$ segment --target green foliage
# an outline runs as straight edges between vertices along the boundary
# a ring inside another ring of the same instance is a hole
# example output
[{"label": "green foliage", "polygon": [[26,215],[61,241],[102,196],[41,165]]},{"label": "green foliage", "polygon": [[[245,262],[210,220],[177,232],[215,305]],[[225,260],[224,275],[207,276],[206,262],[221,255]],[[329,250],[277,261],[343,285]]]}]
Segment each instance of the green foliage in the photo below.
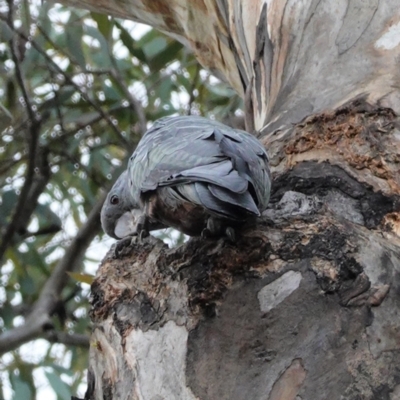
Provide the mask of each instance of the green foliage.
[{"label": "green foliage", "polygon": [[[70,244],[100,197],[101,191],[109,188],[117,167],[127,159],[141,136],[143,126],[165,115],[194,113],[221,120],[235,113],[242,104],[232,90],[202,69],[190,52],[179,43],[147,27],[92,12],[72,9],[49,3],[26,2],[16,0],[11,10],[4,5],[0,7],[0,239],[2,274],[0,292],[0,328],[3,333],[21,324],[40,295],[44,285],[54,271],[56,265],[69,250]],[[5,355],[0,362],[0,399],[33,399],[37,397],[67,399],[73,394],[83,395],[87,361],[87,347],[55,343],[64,341],[49,333],[54,332],[71,335],[90,335],[90,324],[88,314],[88,285],[99,261],[112,243],[98,228],[83,260],[77,259],[69,276],[65,275],[65,284],[53,314],[50,332],[44,332],[42,339],[27,344]],[[181,244],[184,236],[162,232],[163,239]],[[7,239],[7,231],[11,226],[12,234]]]}]

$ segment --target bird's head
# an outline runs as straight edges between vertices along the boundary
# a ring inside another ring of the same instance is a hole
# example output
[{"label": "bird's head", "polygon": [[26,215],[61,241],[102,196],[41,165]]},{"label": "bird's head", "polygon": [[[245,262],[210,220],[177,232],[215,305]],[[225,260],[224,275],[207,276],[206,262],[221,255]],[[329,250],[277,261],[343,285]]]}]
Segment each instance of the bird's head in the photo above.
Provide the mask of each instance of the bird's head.
[{"label": "bird's head", "polygon": [[101,211],[101,222],[103,230],[110,236],[116,239],[119,239],[136,233],[136,227],[139,217],[143,214],[139,207],[133,204],[129,192],[128,172],[125,170],[117,180],[107,196],[107,197]]}]

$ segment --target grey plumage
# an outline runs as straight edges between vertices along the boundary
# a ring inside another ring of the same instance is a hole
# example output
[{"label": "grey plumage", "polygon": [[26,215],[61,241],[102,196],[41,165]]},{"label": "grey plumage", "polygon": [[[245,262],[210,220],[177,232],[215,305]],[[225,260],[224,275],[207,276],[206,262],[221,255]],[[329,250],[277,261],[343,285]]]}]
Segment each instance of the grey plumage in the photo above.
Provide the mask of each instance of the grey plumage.
[{"label": "grey plumage", "polygon": [[[148,229],[165,226],[172,226],[190,235],[199,235],[207,226],[207,221],[210,217],[220,220],[227,226],[240,224],[261,214],[267,206],[269,200],[271,181],[267,153],[259,141],[254,137],[246,132],[233,129],[218,122],[194,116],[166,117],[155,122],[142,138],[131,158],[126,172],[119,178],[108,196],[102,211],[102,224],[105,231],[113,237],[120,237],[125,231],[116,236],[115,229],[121,216],[132,214],[137,221],[141,216],[141,223],[150,224]],[[116,195],[121,197],[120,205],[111,204],[111,199]],[[133,227],[129,233],[136,233]]]}]

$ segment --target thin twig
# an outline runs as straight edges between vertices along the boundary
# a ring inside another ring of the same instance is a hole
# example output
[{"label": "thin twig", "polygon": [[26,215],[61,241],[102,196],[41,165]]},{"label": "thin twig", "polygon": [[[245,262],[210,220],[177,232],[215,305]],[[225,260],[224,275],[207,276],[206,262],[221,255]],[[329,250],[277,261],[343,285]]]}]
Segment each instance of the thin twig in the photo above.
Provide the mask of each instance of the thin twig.
[{"label": "thin twig", "polygon": [[[103,181],[99,181],[95,174],[94,174],[83,164],[82,164],[80,160],[71,155],[66,151],[60,150],[58,153],[59,155],[64,157],[69,161],[74,164],[78,164],[80,169],[84,171],[89,178],[100,187],[104,187],[104,179]],[[90,149],[93,150],[93,148]]]},{"label": "thin twig", "polygon": [[[123,142],[127,143],[126,139],[123,137],[121,132],[115,125],[108,114],[104,112],[104,110],[90,99],[89,97],[62,69],[58,67],[50,57],[44,52],[43,54],[48,62],[49,62],[56,67],[57,71],[63,75],[68,83],[72,84],[85,100],[94,107],[111,126],[111,127],[117,134],[121,138]],[[40,32],[49,43],[58,51],[64,54],[69,58],[71,58],[69,55],[62,51],[40,27],[38,27]],[[31,40],[32,45],[39,51],[39,48],[43,52],[43,51],[32,38]],[[17,31],[18,34],[23,32]]]},{"label": "thin twig", "polygon": [[52,314],[60,296],[62,290],[66,285],[68,281],[66,272],[76,270],[81,264],[85,253],[91,242],[98,232],[100,228],[99,214],[106,196],[104,193],[94,206],[85,223],[80,229],[63,256],[59,261],[43,288],[37,301],[34,305],[30,314],[26,319],[24,324],[8,331],[0,335],[0,354],[13,350],[28,341],[46,335],[46,328],[53,326],[51,319]]},{"label": "thin twig", "polygon": [[[130,105],[135,112],[138,118],[140,132],[143,136],[147,129],[147,121],[143,106],[139,100],[134,96],[130,92],[124,83],[122,78],[116,65],[115,65],[113,69],[110,71],[112,76],[118,84],[123,92],[127,98]],[[113,59],[112,57],[109,58]]]},{"label": "thin twig", "polygon": [[90,339],[88,335],[80,334],[74,333],[76,334],[66,334],[68,333],[53,330],[49,330],[43,337],[52,343],[60,343],[69,346],[81,347],[85,348],[89,348],[90,344]]},{"label": "thin twig", "polygon": [[8,23],[7,19],[0,15],[0,19],[6,22],[12,30],[25,40],[29,42],[48,62],[58,73],[62,74],[67,82],[77,90],[84,100],[90,104],[94,109],[100,113],[102,117],[103,117],[125,145],[129,145],[127,139],[123,136],[121,132],[111,119],[109,114],[104,111],[100,106],[90,99],[90,98],[82,89],[78,84],[74,82],[72,78],[54,62],[48,54],[43,50],[41,46],[36,43],[36,41],[26,35],[20,30],[16,28]]},{"label": "thin twig", "polygon": [[[13,218],[7,227],[0,246],[0,260],[1,260],[11,240],[16,232],[24,235],[31,216],[35,209],[40,195],[42,193],[51,177],[51,174],[47,159],[47,155],[48,153],[46,149],[42,149],[38,153],[35,167],[38,171],[32,179],[27,188],[27,193],[23,198],[24,201],[22,207],[18,207],[21,201],[22,191],[18,199],[15,213]],[[26,187],[26,183],[24,183],[24,188]]]},{"label": "thin twig", "polygon": [[[26,88],[20,67],[20,62],[16,52],[16,39],[14,36],[9,40],[10,49],[15,68],[16,78],[24,99],[29,118],[27,138],[28,146],[28,165],[23,186],[20,194],[10,222],[7,226],[2,235],[0,247],[0,265],[4,254],[16,231],[20,230],[20,225],[23,220],[22,215],[33,183],[36,165],[36,161],[39,132],[42,121],[36,117]],[[13,4],[12,0],[8,0],[9,11],[6,20],[11,29],[15,30],[13,19]]]},{"label": "thin twig", "polygon": [[[91,126],[98,122],[102,120],[104,118],[99,114],[95,116],[90,120],[82,124],[77,125],[74,129],[69,130],[59,136],[58,136],[53,139],[52,139],[51,143],[55,143],[61,140],[65,139],[66,136],[70,136],[75,134],[79,132],[81,130],[88,126]],[[87,133],[80,138],[82,139],[86,137],[87,138],[93,136],[99,137],[97,133],[93,132],[94,133]],[[112,111],[116,111],[123,110],[128,108],[128,106],[120,106],[112,108]],[[110,140],[108,142],[109,144],[113,144],[115,143]]]},{"label": "thin twig", "polygon": [[[100,229],[100,223],[99,214],[107,194],[104,192],[92,209],[85,223],[80,229],[65,252],[65,255],[60,259],[49,278],[44,285],[38,299],[34,305],[24,324],[3,333],[0,337],[0,355],[12,350],[29,341],[40,337],[44,337],[49,328],[53,327],[51,317],[60,298],[62,290],[68,284],[67,272],[77,270],[81,265],[88,247]],[[125,163],[113,171],[113,179],[110,184],[117,178],[126,167]]]},{"label": "thin twig", "polygon": [[[28,95],[24,80],[22,74],[20,67],[20,61],[17,55],[17,51],[16,39],[14,34],[9,41],[10,50],[12,59],[14,63],[17,81],[21,91],[27,110],[31,125],[35,124],[36,118],[35,113],[34,113],[30,99]],[[9,26],[13,30],[15,30],[13,16],[13,0],[7,0],[8,6],[9,8],[7,17],[2,17]]]},{"label": "thin twig", "polygon": [[200,64],[197,64],[194,78],[193,79],[190,91],[190,96],[188,104],[188,111],[187,115],[191,115],[191,113],[192,105],[195,100],[194,91],[198,83],[198,81],[200,74],[200,68],[201,70]]},{"label": "thin twig", "polygon": [[17,164],[26,159],[28,157],[25,155],[20,158],[21,159],[15,160],[14,158],[10,158],[2,160],[0,160],[0,175],[2,175],[6,172],[8,172],[9,173],[11,169],[12,168]]}]

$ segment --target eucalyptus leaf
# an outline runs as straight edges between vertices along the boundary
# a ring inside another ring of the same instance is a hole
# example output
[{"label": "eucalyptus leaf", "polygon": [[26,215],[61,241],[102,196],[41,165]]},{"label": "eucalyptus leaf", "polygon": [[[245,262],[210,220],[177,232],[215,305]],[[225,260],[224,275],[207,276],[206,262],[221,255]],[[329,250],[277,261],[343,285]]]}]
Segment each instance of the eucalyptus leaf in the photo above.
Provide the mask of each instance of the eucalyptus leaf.
[{"label": "eucalyptus leaf", "polygon": [[13,390],[13,400],[31,399],[31,390],[29,386],[25,381],[21,380],[20,376],[15,374],[10,375],[10,379]]},{"label": "eucalyptus leaf", "polygon": [[84,53],[82,45],[82,38],[83,30],[81,24],[72,24],[66,26],[65,36],[67,48],[73,59],[75,61],[79,64],[81,68],[86,69],[86,62]]},{"label": "eucalyptus leaf", "polygon": [[148,58],[152,58],[159,54],[165,49],[167,48],[168,42],[166,38],[162,37],[155,37],[155,38],[148,43],[147,43],[143,46],[143,50],[146,55]]},{"label": "eucalyptus leaf", "polygon": [[6,42],[10,40],[14,35],[13,31],[10,28],[4,21],[0,20],[0,42]]},{"label": "eucalyptus leaf", "polygon": [[44,204],[38,203],[35,209],[35,215],[37,216],[38,220],[39,226],[37,230],[39,231],[45,229],[45,228],[54,227],[56,228],[61,229],[62,225],[61,218],[52,211],[49,204]]},{"label": "eucalyptus leaf", "polygon": [[147,58],[144,51],[132,37],[126,29],[120,23],[116,21],[115,23],[120,32],[120,38],[122,42],[126,47],[129,51],[132,56],[145,63],[147,62]]},{"label": "eucalyptus leaf", "polygon": [[45,371],[45,374],[51,386],[57,394],[61,400],[70,400],[71,398],[71,393],[67,384],[63,381],[61,379],[56,373],[52,372]]},{"label": "eucalyptus leaf", "polygon": [[76,281],[90,285],[92,284],[95,278],[93,275],[78,273],[72,272],[68,272],[69,277],[70,276]]},{"label": "eucalyptus leaf", "polygon": [[149,63],[153,69],[158,70],[168,65],[172,61],[177,59],[179,55],[179,51],[184,47],[180,42],[173,41],[160,51],[159,51],[150,59]]},{"label": "eucalyptus leaf", "polygon": [[91,12],[92,19],[96,21],[98,29],[101,33],[103,35],[104,39],[108,41],[111,37],[113,26],[114,25],[113,20],[108,17],[107,15],[98,13],[96,12]]},{"label": "eucalyptus leaf", "polygon": [[92,26],[86,25],[84,27],[84,33],[94,38],[99,42],[99,46],[98,50],[92,55],[92,59],[98,67],[105,68],[112,68],[112,63],[110,57],[110,50],[108,42],[100,31]]},{"label": "eucalyptus leaf", "polygon": [[10,218],[13,211],[18,198],[18,196],[14,190],[7,190],[2,193],[0,207],[0,221],[2,225],[7,223],[7,222]]}]

